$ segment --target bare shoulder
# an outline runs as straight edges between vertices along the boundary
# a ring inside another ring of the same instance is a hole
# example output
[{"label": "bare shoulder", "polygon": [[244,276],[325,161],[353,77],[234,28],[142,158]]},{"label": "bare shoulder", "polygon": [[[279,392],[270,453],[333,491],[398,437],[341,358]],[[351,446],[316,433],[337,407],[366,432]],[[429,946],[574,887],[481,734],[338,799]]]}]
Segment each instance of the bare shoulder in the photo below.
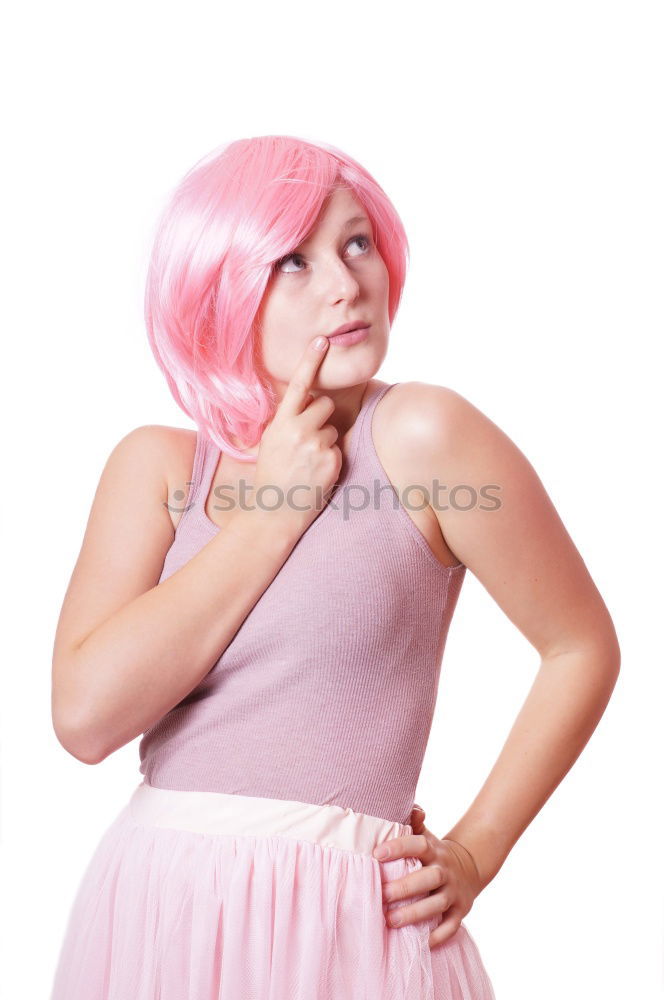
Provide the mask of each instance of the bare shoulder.
[{"label": "bare shoulder", "polygon": [[431,423],[431,419],[437,420],[441,415],[452,416],[469,415],[472,409],[478,414],[482,413],[469,400],[451,387],[419,381],[410,381],[397,383],[385,396],[381,404],[386,411],[391,409],[406,421],[409,429],[422,431]]},{"label": "bare shoulder", "polygon": [[499,430],[483,413],[461,394],[449,387],[417,381],[398,383],[384,396],[377,408],[373,429],[376,441],[422,483],[438,473],[449,452],[450,460],[468,434],[480,434],[490,425]]},{"label": "bare shoulder", "polygon": [[127,433],[116,445],[107,464],[108,474],[112,476],[113,468],[135,468],[137,488],[148,480],[157,486],[162,504],[170,516],[172,527],[176,529],[183,503],[178,501],[182,492],[186,496],[191,478],[196,446],[196,430],[156,424],[140,426]]},{"label": "bare shoulder", "polygon": [[509,450],[516,447],[496,423],[478,407],[460,393],[450,387],[416,381],[397,383],[381,402],[376,415],[376,432],[390,437],[396,447],[410,455],[412,465],[419,465],[423,475],[440,470],[440,459],[465,460],[467,470],[471,472],[473,456],[469,445],[487,444],[490,450],[496,447]]},{"label": "bare shoulder", "polygon": [[[464,562],[471,557],[467,538],[461,536],[458,525],[463,524],[475,531],[474,518],[467,512],[471,506],[477,511],[493,510],[498,502],[493,494],[521,492],[525,496],[528,489],[534,489],[537,477],[532,465],[510,437],[476,405],[457,391],[447,386],[414,381],[396,385],[384,398],[385,408],[377,414],[376,439],[382,441],[387,454],[391,454],[409,481],[419,483],[427,490],[442,530],[465,551],[457,553]],[[457,516],[461,511],[465,515],[461,521]]]},{"label": "bare shoulder", "polygon": [[151,452],[153,461],[158,462],[163,474],[164,486],[164,501],[175,531],[186,500],[191,482],[196,448],[197,433],[195,429],[183,428],[161,425],[150,425],[138,429],[143,432],[146,451]]},{"label": "bare shoulder", "polygon": [[[127,433],[120,441],[118,447],[131,448],[144,453],[144,457],[149,460],[164,460],[168,463],[174,459],[178,454],[187,449],[190,439],[195,444],[196,432],[188,429],[156,424],[146,424],[138,427]],[[167,471],[166,465],[163,471]]]}]

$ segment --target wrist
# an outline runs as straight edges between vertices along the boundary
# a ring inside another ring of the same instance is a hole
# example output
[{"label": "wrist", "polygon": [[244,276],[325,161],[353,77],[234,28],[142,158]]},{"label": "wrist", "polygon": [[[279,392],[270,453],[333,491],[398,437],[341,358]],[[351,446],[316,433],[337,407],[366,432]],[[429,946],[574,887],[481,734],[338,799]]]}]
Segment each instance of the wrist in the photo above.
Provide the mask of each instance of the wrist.
[{"label": "wrist", "polygon": [[477,823],[471,823],[466,820],[458,823],[441,839],[452,841],[461,847],[471,859],[477,873],[481,892],[490,883],[500,870],[509,852],[509,848],[503,844],[499,832],[489,826],[484,826]]},{"label": "wrist", "polygon": [[303,528],[283,510],[269,510],[257,505],[252,504],[248,507],[237,507],[228,523],[229,529],[249,544],[271,551],[288,554],[301,536]]}]

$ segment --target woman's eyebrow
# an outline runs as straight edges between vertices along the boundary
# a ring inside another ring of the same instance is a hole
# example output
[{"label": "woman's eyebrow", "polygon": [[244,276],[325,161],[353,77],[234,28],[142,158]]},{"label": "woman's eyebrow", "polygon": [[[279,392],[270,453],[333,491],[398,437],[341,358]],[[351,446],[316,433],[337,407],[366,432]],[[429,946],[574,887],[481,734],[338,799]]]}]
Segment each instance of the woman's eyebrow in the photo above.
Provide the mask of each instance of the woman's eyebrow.
[{"label": "woman's eyebrow", "polygon": [[356,224],[369,221],[366,216],[360,215],[362,216],[355,216],[348,220],[344,223],[343,228],[347,228]]},{"label": "woman's eyebrow", "polygon": [[[347,220],[342,224],[341,231],[344,231],[357,224],[364,223],[369,223],[369,219],[365,216],[361,215],[362,216],[355,216]],[[299,243],[297,250],[303,247],[310,241],[311,237],[309,237]]]}]

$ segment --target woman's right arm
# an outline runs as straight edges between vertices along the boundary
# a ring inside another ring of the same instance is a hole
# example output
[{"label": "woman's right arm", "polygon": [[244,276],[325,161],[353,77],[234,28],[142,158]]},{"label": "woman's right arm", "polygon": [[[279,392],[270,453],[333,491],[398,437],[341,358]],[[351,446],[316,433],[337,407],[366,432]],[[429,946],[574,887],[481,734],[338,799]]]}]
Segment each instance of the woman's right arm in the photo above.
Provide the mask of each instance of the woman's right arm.
[{"label": "woman's right arm", "polygon": [[[64,601],[55,638],[52,672],[52,720],[58,740],[76,759],[95,764],[148,729],[196,687],[227,648],[248,613],[272,581],[307,526],[320,511],[296,512],[285,504],[272,510],[235,507],[220,531],[197,554],[163,582],[158,582],[167,550],[173,541],[173,527],[165,502],[164,428],[147,426],[132,431],[115,447],[102,473],[79,556]],[[269,481],[287,491],[291,485],[328,488],[339,473],[341,454],[334,444],[337,432],[331,425],[321,426],[335,408],[330,398],[321,396],[307,407],[309,390],[323,355],[309,347],[270,425],[261,440],[254,487]]]},{"label": "woman's right arm", "polygon": [[[169,514],[163,506],[163,477],[149,457],[158,455],[157,439],[161,427],[141,427],[124,438],[113,452],[100,481],[82,549],[69,586],[56,633],[53,661],[52,712],[54,728],[61,744],[78,759],[94,764],[148,729],[199,683],[229,644],[246,616],[275,576],[297,540],[297,535],[272,512],[236,508],[220,532],[180,569],[161,583],[157,583],[174,532]],[[136,594],[146,584],[151,588]]]}]

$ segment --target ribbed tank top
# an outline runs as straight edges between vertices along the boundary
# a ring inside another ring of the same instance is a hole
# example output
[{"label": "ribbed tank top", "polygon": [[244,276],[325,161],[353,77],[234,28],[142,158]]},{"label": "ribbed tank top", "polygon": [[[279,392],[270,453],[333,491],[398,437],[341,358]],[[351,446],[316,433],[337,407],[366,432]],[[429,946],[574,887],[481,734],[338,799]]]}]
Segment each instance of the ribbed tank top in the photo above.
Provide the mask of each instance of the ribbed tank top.
[{"label": "ribbed tank top", "polygon": [[[467,567],[462,562],[450,567],[442,565],[403,506],[378,457],[372,438],[372,418],[376,405],[394,383],[369,389],[351,432],[349,456],[327,504],[306,529],[215,665],[192,691],[144,734],[139,744],[140,769],[146,783],[161,788],[229,793],[336,805],[401,823],[408,823],[433,718],[445,641]],[[178,570],[222,529],[204,511],[221,450],[198,432],[190,492],[164,563],[160,582]]]}]

